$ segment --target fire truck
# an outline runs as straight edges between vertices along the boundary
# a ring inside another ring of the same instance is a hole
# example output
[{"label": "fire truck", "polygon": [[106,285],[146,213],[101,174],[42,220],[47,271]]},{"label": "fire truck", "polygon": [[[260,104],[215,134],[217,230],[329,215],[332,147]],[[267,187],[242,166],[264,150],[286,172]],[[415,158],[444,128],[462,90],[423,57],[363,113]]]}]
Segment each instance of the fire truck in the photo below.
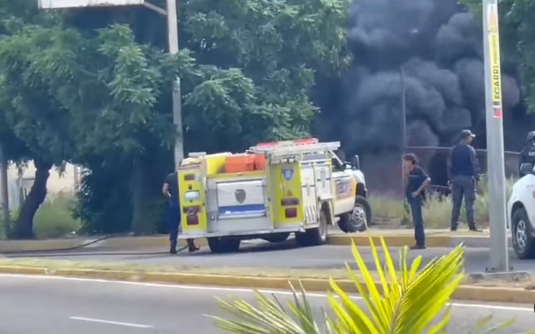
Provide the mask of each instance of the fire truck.
[{"label": "fire truck", "polygon": [[191,153],[182,163],[178,170],[182,221],[181,239],[206,238],[212,252],[217,253],[238,251],[242,240],[260,238],[272,242],[283,242],[293,233],[298,244],[305,246],[321,245],[326,242],[329,225],[337,224],[346,233],[364,231],[371,220],[371,210],[368,202],[364,176],[360,170],[357,155],[352,165],[340,160],[334,152],[341,147],[339,142],[319,142],[316,138],[258,144],[243,153],[233,154],[228,152],[215,154]]}]

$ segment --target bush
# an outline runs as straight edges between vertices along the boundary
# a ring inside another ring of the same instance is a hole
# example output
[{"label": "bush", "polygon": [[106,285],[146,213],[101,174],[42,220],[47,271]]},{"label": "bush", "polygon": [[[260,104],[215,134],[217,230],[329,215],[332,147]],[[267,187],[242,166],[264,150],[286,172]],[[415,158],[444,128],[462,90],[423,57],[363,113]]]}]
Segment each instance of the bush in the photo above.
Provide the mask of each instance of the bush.
[{"label": "bush", "polygon": [[49,195],[45,201],[40,207],[36,213],[34,220],[34,233],[37,239],[55,238],[62,237],[73,232],[78,232],[81,227],[81,223],[80,220],[73,218],[73,210],[76,204],[75,196],[67,193],[61,193],[53,195]]},{"label": "bush", "polygon": [[[452,205],[451,196],[442,196],[436,193],[430,193],[426,204],[423,211],[424,221],[427,228],[449,228],[450,226]],[[388,197],[374,196],[370,196],[370,203],[375,218],[378,224],[383,221],[400,222],[410,217],[408,207],[404,207],[404,201]],[[475,207],[475,215],[477,226],[484,226],[488,225],[489,217],[488,210],[489,206],[488,191],[488,184],[487,179],[483,177],[478,185]],[[509,178],[506,183],[506,195],[509,199],[515,180]],[[463,205],[460,218],[460,222],[466,223],[466,215],[464,205]]]},{"label": "bush", "polygon": [[[328,300],[332,316],[326,313],[321,319],[316,319],[302,287],[299,295],[294,289],[294,302],[289,303],[287,311],[277,299],[271,300],[256,290],[258,307],[236,298],[228,302],[221,300],[221,305],[232,320],[214,316],[217,327],[228,332],[239,334],[318,334],[322,333],[335,334],[356,334],[389,333],[393,334],[418,333],[430,333],[445,334],[451,319],[451,297],[464,278],[462,267],[464,252],[463,246],[458,246],[447,255],[430,262],[420,270],[421,256],[415,259],[412,264],[407,263],[408,247],[401,251],[399,261],[400,269],[395,269],[395,263],[384,241],[381,239],[384,255],[384,264],[370,235],[370,241],[377,271],[379,282],[375,282],[357,248],[353,245],[352,250],[358,269],[353,270],[347,265],[348,277],[354,282],[367,307],[359,306],[333,279],[329,280],[332,291],[329,295]],[[490,333],[510,326],[513,321],[508,321],[484,330],[490,324],[491,316],[481,319],[472,333]]]}]

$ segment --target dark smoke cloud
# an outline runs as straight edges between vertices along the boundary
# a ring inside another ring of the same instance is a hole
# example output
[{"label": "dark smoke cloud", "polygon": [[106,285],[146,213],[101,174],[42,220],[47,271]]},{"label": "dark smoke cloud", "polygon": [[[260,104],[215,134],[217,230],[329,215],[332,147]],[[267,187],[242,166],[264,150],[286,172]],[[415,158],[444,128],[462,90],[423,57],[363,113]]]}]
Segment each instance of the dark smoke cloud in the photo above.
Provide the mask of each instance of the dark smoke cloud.
[{"label": "dark smoke cloud", "polygon": [[[412,146],[431,146],[450,145],[456,141],[460,130],[467,128],[483,133],[485,129],[485,107],[481,28],[477,26],[471,14],[464,12],[457,4],[457,0],[354,0],[350,9],[348,27],[348,42],[354,57],[354,62],[343,81],[344,89],[344,100],[343,115],[335,118],[338,126],[326,125],[338,130],[336,135],[340,137],[339,125],[341,119],[345,125],[344,144],[350,150],[381,150],[387,148],[399,148],[401,143],[402,119],[402,91],[405,86],[408,143]],[[521,94],[517,79],[504,73],[502,80],[505,118],[520,103]]]}]

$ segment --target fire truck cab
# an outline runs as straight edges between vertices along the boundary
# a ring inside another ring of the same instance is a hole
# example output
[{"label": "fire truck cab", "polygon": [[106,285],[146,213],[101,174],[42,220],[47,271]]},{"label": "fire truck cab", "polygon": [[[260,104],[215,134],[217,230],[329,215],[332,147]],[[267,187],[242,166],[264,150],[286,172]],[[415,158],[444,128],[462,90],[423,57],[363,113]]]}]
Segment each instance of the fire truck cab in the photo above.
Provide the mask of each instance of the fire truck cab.
[{"label": "fire truck cab", "polygon": [[231,252],[239,250],[241,240],[261,238],[271,242],[285,241],[294,232],[296,241],[303,246],[320,245],[326,242],[328,225],[333,225],[336,221],[344,232],[364,231],[371,216],[370,207],[358,186],[364,184],[364,177],[361,172],[339,160],[333,152],[341,146],[339,142],[320,143],[316,138],[260,144],[243,153],[236,154],[226,153],[211,154],[192,153],[183,162],[178,170],[182,221],[182,232],[179,238],[207,238],[210,249],[213,253]]}]

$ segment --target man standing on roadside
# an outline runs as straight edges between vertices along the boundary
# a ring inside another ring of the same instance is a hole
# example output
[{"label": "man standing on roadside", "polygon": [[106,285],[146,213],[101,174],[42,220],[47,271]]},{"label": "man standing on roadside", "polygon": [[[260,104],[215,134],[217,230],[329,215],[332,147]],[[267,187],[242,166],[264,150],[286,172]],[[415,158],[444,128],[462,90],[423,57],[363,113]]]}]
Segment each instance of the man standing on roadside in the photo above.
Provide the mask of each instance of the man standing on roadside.
[{"label": "man standing on roadside", "polygon": [[529,163],[533,165],[535,165],[535,131],[530,131],[527,136],[526,141],[526,143],[520,154],[519,163],[519,177],[521,177],[525,176],[520,167],[523,163]]},{"label": "man standing on roadside", "polygon": [[474,208],[476,196],[476,186],[479,179],[479,169],[478,162],[475,150],[471,145],[472,141],[475,136],[470,130],[463,130],[461,133],[461,141],[457,145],[453,147],[448,164],[449,179],[449,183],[452,193],[452,198],[453,204],[451,220],[451,231],[456,231],[458,227],[458,223],[462,204],[464,198],[468,226],[470,231],[480,232],[475,223],[475,219]]},{"label": "man standing on roadside", "polygon": [[426,198],[425,193],[425,189],[429,184],[431,180],[422,168],[418,164],[417,157],[413,154],[408,153],[403,156],[403,169],[406,180],[406,189],[405,189],[407,201],[409,203],[413,221],[416,244],[410,248],[413,249],[426,249],[423,215],[423,206]]},{"label": "man standing on roadside", "polygon": [[[166,218],[169,231],[170,243],[170,254],[177,254],[177,247],[179,228],[181,220],[181,216],[178,181],[178,173],[176,171],[166,176],[162,190],[163,195],[168,199],[168,204]],[[189,252],[193,252],[199,250],[199,248],[195,246],[193,239],[187,239]]]}]

